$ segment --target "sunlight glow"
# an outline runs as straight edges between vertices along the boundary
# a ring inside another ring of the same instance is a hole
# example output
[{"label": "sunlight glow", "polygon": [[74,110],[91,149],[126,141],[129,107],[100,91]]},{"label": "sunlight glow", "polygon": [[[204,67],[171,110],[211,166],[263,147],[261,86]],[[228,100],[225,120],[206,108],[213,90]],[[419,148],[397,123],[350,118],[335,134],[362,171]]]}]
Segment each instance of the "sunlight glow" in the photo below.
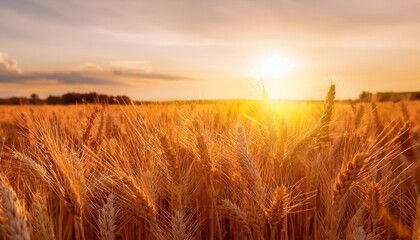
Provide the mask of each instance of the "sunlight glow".
[{"label": "sunlight glow", "polygon": [[252,76],[257,80],[261,80],[261,83],[265,86],[266,92],[270,98],[289,98],[290,93],[285,92],[285,83],[287,86],[287,76],[294,69],[296,65],[294,61],[289,58],[282,55],[272,55],[262,59],[251,72]]},{"label": "sunlight glow", "polygon": [[286,57],[279,55],[274,55],[263,59],[253,71],[253,75],[256,76],[260,77],[264,79],[270,80],[277,79],[287,74],[295,67],[295,63],[290,59]]}]

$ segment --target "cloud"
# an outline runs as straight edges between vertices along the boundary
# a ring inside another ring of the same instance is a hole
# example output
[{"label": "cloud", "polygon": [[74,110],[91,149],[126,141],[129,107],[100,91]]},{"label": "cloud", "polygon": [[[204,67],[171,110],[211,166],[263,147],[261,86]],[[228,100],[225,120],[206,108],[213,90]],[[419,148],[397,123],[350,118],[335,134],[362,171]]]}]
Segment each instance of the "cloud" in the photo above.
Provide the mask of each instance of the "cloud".
[{"label": "cloud", "polygon": [[109,79],[93,76],[87,75],[82,72],[77,71],[59,72],[24,72],[19,68],[16,60],[9,56],[5,53],[0,52],[0,83],[25,83],[33,81],[42,80],[46,80],[53,81],[58,83],[71,84],[108,84],[112,85],[117,84],[121,84],[116,82]]},{"label": "cloud", "polygon": [[105,65],[99,65],[92,63],[87,63],[80,65],[71,71],[41,72],[27,72],[20,69],[16,60],[4,53],[0,52],[0,83],[4,83],[19,84],[45,80],[65,84],[83,84],[106,85],[123,85],[124,83],[116,81],[112,78],[124,77],[129,78],[145,79],[169,81],[190,80],[197,80],[191,77],[151,72],[147,69],[146,62],[140,61],[121,61],[115,62]]},{"label": "cloud", "polygon": [[18,67],[17,61],[9,56],[7,55],[9,54],[5,53],[0,52],[0,73],[4,73],[19,74],[22,72]]},{"label": "cloud", "polygon": [[73,71],[69,72],[62,72],[42,73],[34,72],[30,73],[14,74],[0,73],[0,83],[26,83],[31,81],[42,80],[48,80],[53,81],[58,83],[69,84],[98,84],[96,85],[108,84],[110,85],[121,84],[114,81],[107,79],[84,75],[81,73]]},{"label": "cloud", "polygon": [[198,80],[192,77],[169,74],[152,72],[149,65],[147,61],[130,61],[124,60],[126,61],[117,61],[111,62],[108,66],[114,76],[121,77],[131,78],[144,79],[160,80],[167,81],[191,80]]},{"label": "cloud", "polygon": [[192,77],[161,73],[153,72],[149,66],[147,61],[121,60],[119,61],[114,61],[107,64],[101,65],[96,64],[92,63],[86,63],[78,66],[76,69],[79,72],[87,73],[97,75],[103,75],[117,77],[133,78],[142,79],[169,81],[190,80],[198,80]]},{"label": "cloud", "polygon": [[113,70],[113,74],[116,76],[132,78],[147,79],[151,79],[169,81],[189,80],[197,80],[197,79],[189,77],[174,75],[146,72],[138,72],[119,70]]}]

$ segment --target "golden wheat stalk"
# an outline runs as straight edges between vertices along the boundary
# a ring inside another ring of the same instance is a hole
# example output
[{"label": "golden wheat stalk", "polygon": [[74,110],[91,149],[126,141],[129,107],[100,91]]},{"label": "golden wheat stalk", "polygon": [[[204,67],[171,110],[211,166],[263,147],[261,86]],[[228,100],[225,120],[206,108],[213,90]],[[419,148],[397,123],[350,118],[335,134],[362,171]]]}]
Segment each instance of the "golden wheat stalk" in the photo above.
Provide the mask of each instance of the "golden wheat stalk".
[{"label": "golden wheat stalk", "polygon": [[51,240],[55,239],[55,236],[52,222],[48,211],[47,202],[44,196],[37,192],[33,197],[31,206],[30,217],[31,233],[32,239],[44,240]]},{"label": "golden wheat stalk", "polygon": [[97,110],[96,108],[93,113],[91,115],[88,120],[86,129],[85,130],[82,137],[82,144],[87,145],[90,139],[91,130],[93,126],[95,120],[99,112],[98,108]]},{"label": "golden wheat stalk", "polygon": [[271,202],[266,214],[267,215],[267,219],[269,223],[272,227],[274,227],[280,223],[286,215],[287,215],[290,203],[290,198],[287,192],[287,190],[285,186],[280,186],[275,189],[274,192]]},{"label": "golden wheat stalk", "polygon": [[325,98],[324,109],[322,115],[319,121],[319,130],[317,135],[319,140],[323,142],[327,141],[329,137],[329,131],[332,114],[334,104],[335,94],[335,84],[332,84],[329,89],[328,92],[326,99]]},{"label": "golden wheat stalk", "polygon": [[188,232],[189,231],[187,223],[185,219],[185,215],[184,213],[179,211],[175,211],[172,217],[171,222],[172,230],[172,234],[171,239],[176,240],[187,240],[192,239]]},{"label": "golden wheat stalk", "polygon": [[219,208],[220,211],[231,220],[237,223],[244,229],[246,229],[246,231],[249,231],[249,226],[248,217],[246,213],[237,205],[231,201],[227,199],[223,199]]},{"label": "golden wheat stalk", "polygon": [[238,151],[239,163],[243,172],[243,176],[248,180],[248,184],[250,184],[251,190],[253,197],[259,198],[263,197],[264,188],[262,180],[258,170],[257,169],[254,162],[252,160],[247,148],[246,137],[244,130],[241,124],[239,123],[237,128],[238,136],[238,141],[237,145]]},{"label": "golden wheat stalk", "polygon": [[180,167],[181,167],[179,161],[177,154],[171,146],[169,142],[168,135],[166,134],[160,137],[160,142],[162,146],[164,152],[165,158],[165,164],[169,172],[169,180],[171,184],[170,188],[171,194],[171,198],[173,205],[175,209],[180,210],[184,208],[183,203],[183,198],[182,193],[183,195],[182,182],[182,175]]},{"label": "golden wheat stalk", "polygon": [[115,239],[116,235],[116,213],[114,205],[114,196],[111,192],[107,198],[106,202],[103,207],[102,210],[99,220],[100,239],[103,240],[111,240]]},{"label": "golden wheat stalk", "polygon": [[375,133],[377,135],[378,135],[382,132],[384,128],[379,115],[378,107],[374,101],[372,101],[371,106],[372,110],[372,114],[374,126],[376,128]]},{"label": "golden wheat stalk", "polygon": [[0,184],[1,212],[4,218],[3,229],[4,227],[5,237],[8,239],[16,239],[29,240],[30,238],[29,229],[27,223],[27,217],[28,215],[22,200],[18,198],[15,192],[12,187],[11,187],[7,178],[1,174],[0,179]]},{"label": "golden wheat stalk", "polygon": [[209,154],[209,152],[208,147],[206,143],[204,134],[198,121],[194,121],[197,144],[196,147],[198,149],[199,155],[199,159],[201,166],[204,171],[206,175],[211,176],[214,171],[214,168],[212,164],[212,160]]},{"label": "golden wheat stalk", "polygon": [[336,202],[340,200],[343,196],[349,189],[351,185],[356,179],[365,162],[368,157],[369,156],[365,153],[357,153],[347,165],[346,168],[343,169],[339,172],[333,187],[333,200]]},{"label": "golden wheat stalk", "polygon": [[127,204],[137,203],[135,209],[137,210],[134,212],[138,217],[143,218],[147,221],[154,221],[156,217],[157,213],[157,208],[152,196],[149,196],[147,192],[141,189],[141,187],[137,184],[133,178],[129,176],[124,173],[119,173],[119,180],[123,184],[119,190],[126,196],[130,198],[121,200],[127,201]]}]

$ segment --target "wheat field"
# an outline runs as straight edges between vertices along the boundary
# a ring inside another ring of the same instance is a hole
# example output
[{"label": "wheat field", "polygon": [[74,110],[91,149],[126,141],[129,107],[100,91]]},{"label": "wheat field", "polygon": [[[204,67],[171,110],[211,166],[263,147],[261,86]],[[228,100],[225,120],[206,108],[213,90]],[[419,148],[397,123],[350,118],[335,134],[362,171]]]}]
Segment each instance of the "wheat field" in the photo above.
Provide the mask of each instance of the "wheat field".
[{"label": "wheat field", "polygon": [[335,86],[331,85],[324,102],[280,102],[271,100],[263,93],[263,100],[169,103],[126,106],[105,105],[0,107],[1,166],[0,179],[0,237],[7,239],[220,239],[420,239],[420,103],[414,101],[354,103],[335,101]]}]

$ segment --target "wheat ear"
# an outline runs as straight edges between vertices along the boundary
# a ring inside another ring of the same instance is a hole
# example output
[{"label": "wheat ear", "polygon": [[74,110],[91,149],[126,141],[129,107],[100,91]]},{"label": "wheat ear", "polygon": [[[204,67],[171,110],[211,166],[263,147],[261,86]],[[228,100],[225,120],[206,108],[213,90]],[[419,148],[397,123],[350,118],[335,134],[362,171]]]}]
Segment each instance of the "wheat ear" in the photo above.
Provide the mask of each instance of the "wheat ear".
[{"label": "wheat ear", "polygon": [[231,201],[227,199],[223,199],[219,208],[221,212],[231,220],[237,223],[244,229],[248,232],[250,231],[249,226],[248,217],[246,213],[237,205]]},{"label": "wheat ear", "polygon": [[176,210],[173,215],[171,220],[172,230],[172,239],[175,240],[186,240],[191,239],[188,235],[187,230],[188,232],[188,227],[186,222],[185,219],[185,215],[184,213],[177,210]]},{"label": "wheat ear", "polygon": [[348,190],[357,177],[366,160],[368,157],[368,155],[364,153],[357,153],[347,165],[346,168],[339,172],[339,173],[334,184],[333,191],[333,199],[335,202],[339,201]]},{"label": "wheat ear", "polygon": [[108,197],[102,209],[102,210],[99,221],[100,237],[101,240],[111,240],[115,239],[116,235],[116,214],[114,206],[114,196],[111,192]]},{"label": "wheat ear", "polygon": [[24,205],[18,197],[13,189],[5,176],[0,176],[0,187],[1,207],[1,211],[4,216],[5,220],[4,226],[3,226],[7,239],[16,239],[29,240],[30,238],[29,231],[27,223],[27,212]]},{"label": "wheat ear", "polygon": [[32,239],[47,240],[51,240],[55,239],[55,236],[52,222],[49,213],[48,214],[47,202],[44,196],[37,192],[34,196],[32,204],[31,203],[30,221],[32,232]]},{"label": "wheat ear", "polygon": [[328,140],[329,130],[331,120],[332,112],[334,104],[335,94],[336,93],[334,84],[332,84],[329,89],[327,96],[325,100],[323,113],[320,120],[319,125],[318,139],[322,142],[324,142]]},{"label": "wheat ear", "polygon": [[280,186],[275,189],[270,205],[270,206],[267,212],[267,219],[270,225],[274,227],[275,226],[281,222],[288,212],[289,205],[290,203],[290,199],[285,186]]}]

